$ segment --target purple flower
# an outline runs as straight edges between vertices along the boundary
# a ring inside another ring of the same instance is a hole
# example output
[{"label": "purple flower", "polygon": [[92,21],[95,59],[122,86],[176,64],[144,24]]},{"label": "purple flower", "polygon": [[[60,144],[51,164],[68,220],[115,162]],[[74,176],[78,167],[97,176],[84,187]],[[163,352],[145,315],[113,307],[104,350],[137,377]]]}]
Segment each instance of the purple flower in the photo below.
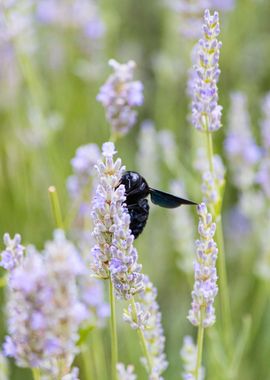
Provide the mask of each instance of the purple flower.
[{"label": "purple flower", "polygon": [[206,204],[202,203],[197,206],[197,212],[199,216],[199,221],[198,230],[200,237],[200,239],[196,241],[196,260],[194,264],[195,281],[192,293],[192,304],[188,316],[189,321],[196,326],[201,325],[204,327],[208,327],[214,324],[215,320],[214,299],[218,292],[217,281],[216,262],[218,251],[217,246],[213,239],[215,233],[216,225],[212,221],[212,216],[208,213]]},{"label": "purple flower", "polygon": [[6,339],[4,346],[6,355],[14,357],[18,366],[26,367],[38,367],[43,371],[57,377],[64,374],[57,365],[57,360],[59,359],[67,371],[77,351],[76,344],[78,337],[77,331],[80,323],[89,316],[84,305],[79,301],[76,281],[79,275],[84,271],[84,267],[75,248],[65,237],[63,232],[59,230],[54,233],[54,240],[46,244],[43,255],[32,249],[26,256],[20,266],[16,267],[9,278],[9,299],[7,307],[8,315],[8,329],[9,335]]},{"label": "purple flower", "polygon": [[143,86],[141,82],[133,80],[133,72],[136,65],[134,61],[130,61],[125,64],[121,64],[111,58],[109,65],[113,68],[114,72],[100,89],[97,99],[104,106],[106,113],[106,117],[110,124],[114,133],[121,136],[126,134],[136,122],[137,116],[137,112],[132,108],[140,106],[143,104]]},{"label": "purple flower", "polygon": [[6,249],[2,251],[0,255],[1,259],[0,264],[4,269],[11,271],[16,267],[20,265],[23,259],[24,252],[25,248],[20,244],[21,242],[21,237],[19,234],[15,234],[14,238],[12,239],[11,239],[9,234],[5,233],[3,238]]},{"label": "purple flower", "polygon": [[218,130],[221,126],[221,113],[222,107],[218,103],[218,93],[217,84],[220,73],[219,66],[219,53],[221,45],[217,38],[220,32],[219,25],[219,16],[216,11],[213,15],[213,17],[207,9],[204,14],[203,37],[199,41],[196,53],[196,63],[193,68],[194,72],[193,78],[193,82],[191,86],[192,90],[192,111],[191,120],[194,127],[201,131],[208,131],[212,132]]},{"label": "purple flower", "polygon": [[93,235],[97,243],[92,250],[93,259],[92,268],[95,274],[102,278],[107,278],[111,277],[116,295],[120,298],[128,299],[143,288],[142,282],[141,265],[137,264],[138,255],[136,250],[133,246],[133,242],[134,238],[129,227],[130,221],[130,217],[124,204],[126,199],[124,186],[119,184],[120,180],[125,169],[122,164],[119,158],[114,162],[113,157],[116,153],[114,143],[108,142],[102,146],[102,153],[104,157],[104,161],[99,161],[97,165],[98,175],[98,183],[95,195],[92,204],[92,219],[94,227]]}]

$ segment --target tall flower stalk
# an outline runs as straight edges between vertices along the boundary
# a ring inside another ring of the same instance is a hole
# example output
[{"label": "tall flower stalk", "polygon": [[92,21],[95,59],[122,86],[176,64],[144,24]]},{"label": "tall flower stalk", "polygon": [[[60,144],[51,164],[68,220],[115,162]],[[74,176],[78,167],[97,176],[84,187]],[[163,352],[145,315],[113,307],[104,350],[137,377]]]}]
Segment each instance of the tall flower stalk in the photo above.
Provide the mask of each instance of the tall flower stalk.
[{"label": "tall flower stalk", "polygon": [[219,16],[216,11],[212,16],[207,9],[204,15],[203,34],[199,41],[196,52],[196,63],[193,68],[192,97],[192,122],[195,128],[204,133],[206,137],[205,143],[208,160],[208,172],[203,174],[204,188],[212,188],[209,194],[214,191],[216,195],[215,199],[206,199],[209,208],[217,225],[217,242],[219,249],[218,272],[219,272],[221,300],[222,316],[225,338],[229,349],[232,336],[232,329],[228,288],[227,279],[221,214],[222,202],[225,180],[220,181],[216,172],[213,146],[212,133],[221,128],[221,114],[222,108],[218,103],[218,92],[217,83],[220,75],[219,62],[219,58],[221,43],[218,38],[220,32],[219,21]]},{"label": "tall flower stalk", "polygon": [[192,293],[192,301],[191,308],[188,315],[188,319],[193,325],[198,326],[196,362],[193,369],[190,369],[190,374],[193,376],[194,380],[200,380],[200,371],[202,359],[202,355],[204,334],[204,329],[211,326],[215,323],[216,316],[215,318],[214,300],[218,292],[217,281],[216,263],[218,251],[217,245],[213,238],[216,231],[216,225],[212,220],[212,215],[209,213],[205,204],[202,203],[196,207],[199,218],[198,230],[200,237],[196,242],[196,258],[194,266],[195,278],[194,287]]},{"label": "tall flower stalk", "polygon": [[[143,362],[151,379],[161,379],[160,375],[167,366],[164,353],[164,343],[163,330],[161,324],[161,316],[156,300],[156,290],[145,275],[140,272],[142,268],[138,261],[138,254],[133,244],[134,238],[129,227],[130,223],[130,216],[125,206],[125,187],[119,183],[125,169],[120,159],[114,161],[113,157],[116,153],[113,142],[103,144],[102,153],[104,160],[97,163],[98,179],[98,184],[92,204],[92,217],[94,228],[93,234],[96,243],[92,250],[93,260],[92,269],[97,277],[110,280],[111,319],[112,373],[113,379],[117,379],[117,361],[118,357],[115,309],[115,296],[119,299],[127,300],[131,303],[124,315],[126,320],[130,320],[131,324],[138,332],[144,356]],[[136,302],[134,296],[137,296]]]}]

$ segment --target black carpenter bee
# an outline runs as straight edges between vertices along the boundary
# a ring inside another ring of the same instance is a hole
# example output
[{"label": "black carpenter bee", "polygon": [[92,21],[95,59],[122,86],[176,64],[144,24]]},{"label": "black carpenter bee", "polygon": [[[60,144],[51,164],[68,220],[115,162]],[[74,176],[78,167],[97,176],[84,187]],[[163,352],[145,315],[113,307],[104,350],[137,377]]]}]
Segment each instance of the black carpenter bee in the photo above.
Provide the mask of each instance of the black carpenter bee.
[{"label": "black carpenter bee", "polygon": [[196,205],[197,203],[184,199],[178,197],[149,187],[146,181],[139,173],[132,171],[126,171],[122,177],[119,184],[123,184],[125,186],[126,204],[130,217],[130,228],[135,239],[141,234],[146,224],[149,213],[149,206],[147,197],[150,193],[151,202],[165,208],[175,208],[181,206],[182,204],[191,205]]}]

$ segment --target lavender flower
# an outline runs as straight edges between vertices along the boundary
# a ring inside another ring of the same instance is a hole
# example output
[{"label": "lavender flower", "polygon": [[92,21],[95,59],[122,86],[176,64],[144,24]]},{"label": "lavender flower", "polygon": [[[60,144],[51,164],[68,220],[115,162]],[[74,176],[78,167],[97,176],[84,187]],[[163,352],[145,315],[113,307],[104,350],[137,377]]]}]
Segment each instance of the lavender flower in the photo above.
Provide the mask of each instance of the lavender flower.
[{"label": "lavender flower", "polygon": [[[190,336],[185,336],[182,348],[180,352],[180,355],[183,363],[184,371],[182,375],[183,380],[196,380],[195,378],[195,374],[197,355],[197,348],[193,341],[192,337]],[[204,378],[204,368],[201,367],[199,370],[199,379],[197,380],[203,380]]]},{"label": "lavender flower", "polygon": [[67,187],[71,198],[76,199],[82,197],[83,193],[86,192],[87,200],[89,196],[87,187],[90,187],[91,180],[94,173],[94,167],[97,161],[100,157],[100,150],[96,144],[87,144],[79,147],[76,151],[75,157],[71,161],[72,168],[74,174],[68,177],[67,183]]},{"label": "lavender flower", "polygon": [[157,290],[150,281],[148,277],[144,275],[144,290],[140,292],[137,298],[135,305],[136,310],[135,314],[130,304],[127,310],[124,310],[123,319],[130,324],[133,329],[141,329],[145,338],[149,355],[151,359],[151,369],[148,368],[146,358],[142,358],[142,362],[146,366],[147,370],[150,370],[149,377],[150,380],[162,380],[161,374],[164,372],[168,365],[164,351],[165,339],[161,322],[161,314],[159,310],[159,306],[156,300],[157,296]]},{"label": "lavender flower", "polygon": [[234,184],[241,190],[247,190],[254,182],[255,178],[256,166],[260,158],[261,153],[252,136],[250,124],[250,120],[247,108],[247,100],[246,95],[240,92],[236,92],[231,95],[231,106],[229,116],[229,125],[227,137],[225,141],[225,149],[232,174]]},{"label": "lavender flower", "polygon": [[134,61],[130,61],[125,64],[121,64],[111,58],[109,65],[113,68],[114,72],[100,89],[97,99],[104,106],[106,113],[106,117],[111,125],[113,133],[122,136],[128,132],[136,122],[137,116],[137,112],[132,108],[140,106],[143,104],[143,86],[141,82],[133,80],[133,72],[136,65]]},{"label": "lavender flower", "polygon": [[21,242],[21,237],[19,234],[15,234],[14,238],[12,239],[11,239],[9,234],[5,233],[3,238],[6,248],[5,250],[1,252],[1,257],[0,266],[1,266],[5,269],[11,271],[22,263],[25,247],[20,244]]},{"label": "lavender flower", "polygon": [[134,366],[130,365],[126,366],[128,367],[126,369],[123,363],[118,363],[117,366],[118,376],[119,380],[136,380],[137,378],[136,374],[134,374]]},{"label": "lavender flower", "polygon": [[[24,367],[37,367],[55,377],[63,376],[68,372],[77,349],[75,344],[78,338],[77,332],[79,324],[87,317],[87,312],[83,304],[79,302],[76,284],[77,277],[84,269],[75,247],[65,239],[64,233],[59,230],[55,232],[54,241],[46,243],[44,255],[40,255],[34,250],[28,253],[21,265],[14,269],[9,280],[9,290],[10,294],[7,307],[8,315],[8,330],[10,335],[6,339],[4,346],[4,351],[7,356],[11,356],[15,358],[17,365]],[[58,366],[58,360],[61,360],[61,366]]]},{"label": "lavender flower", "polygon": [[216,262],[218,251],[217,246],[213,239],[215,233],[216,227],[215,223],[212,222],[212,216],[208,213],[206,204],[202,203],[197,206],[197,212],[199,216],[199,220],[198,231],[200,235],[200,239],[196,241],[196,260],[194,265],[195,277],[195,282],[192,294],[192,304],[188,316],[189,321],[195,326],[202,325],[204,328],[213,325],[215,321],[214,299],[218,291],[217,282]]},{"label": "lavender flower", "polygon": [[219,16],[216,11],[212,17],[207,9],[204,14],[203,37],[199,42],[196,53],[197,61],[193,69],[195,73],[194,75],[192,89],[192,115],[191,117],[193,126],[201,131],[207,131],[212,132],[218,130],[221,126],[221,113],[222,107],[218,103],[218,93],[217,84],[220,73],[219,66],[219,52],[221,45],[217,38],[220,32],[219,25]]},{"label": "lavender flower", "polygon": [[102,153],[106,162],[99,161],[97,166],[98,174],[98,184],[92,204],[92,217],[94,228],[93,235],[97,243],[92,250],[93,260],[92,269],[96,275],[102,278],[107,278],[111,277],[114,287],[116,295],[120,298],[129,299],[143,288],[142,282],[141,265],[137,264],[138,255],[136,250],[133,246],[133,242],[134,238],[129,228],[130,221],[130,217],[124,204],[126,198],[124,185],[119,186],[119,182],[125,169],[122,165],[119,158],[114,162],[113,157],[116,153],[115,148],[113,143],[107,142],[102,146]]}]

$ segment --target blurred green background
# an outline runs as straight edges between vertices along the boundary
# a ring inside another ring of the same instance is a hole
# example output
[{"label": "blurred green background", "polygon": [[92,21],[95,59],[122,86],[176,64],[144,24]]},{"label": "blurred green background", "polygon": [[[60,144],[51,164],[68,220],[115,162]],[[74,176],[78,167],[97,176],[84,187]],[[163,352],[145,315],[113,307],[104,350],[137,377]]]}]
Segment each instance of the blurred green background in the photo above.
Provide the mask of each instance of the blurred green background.
[{"label": "blurred green background", "polygon": [[[12,5],[7,10],[1,9],[2,36],[0,55],[9,54],[8,59],[0,59],[0,193],[1,201],[0,224],[0,236],[8,231],[12,235],[18,231],[22,236],[24,244],[32,243],[41,248],[46,240],[50,239],[54,226],[47,190],[51,184],[57,187],[64,216],[68,213],[70,202],[66,188],[66,181],[71,172],[70,162],[78,146],[92,142],[100,145],[109,139],[110,127],[106,121],[103,108],[95,99],[99,89],[111,72],[106,62],[112,57],[122,63],[132,59],[137,62],[136,77],[144,83],[145,102],[139,111],[138,122],[129,134],[116,143],[119,155],[128,169],[136,169],[136,155],[141,144],[139,132],[141,122],[147,118],[153,121],[157,131],[165,129],[174,132],[179,154],[179,171],[172,174],[161,160],[152,176],[157,178],[159,188],[167,191],[171,180],[176,179],[186,180],[186,170],[192,179],[185,184],[190,199],[201,202],[200,179],[193,170],[192,128],[187,119],[189,101],[186,92],[188,70],[191,66],[191,50],[196,41],[183,37],[179,31],[181,16],[164,2],[153,0],[102,0],[94,3],[104,26],[104,33],[93,42],[82,36],[79,29],[47,24],[39,20],[34,5],[29,22],[19,34],[14,33],[9,40],[5,34],[13,12]],[[253,133],[259,138],[260,103],[263,95],[270,90],[270,0],[238,0],[230,11],[220,11],[222,44],[220,65],[221,71],[219,86],[220,103],[223,107],[223,127],[214,137],[215,150],[223,156],[223,141],[225,136],[230,92],[239,89],[247,94]],[[186,319],[191,299],[191,285],[186,276],[177,266],[178,254],[175,249],[169,221],[171,213],[153,206],[146,229],[136,243],[144,273],[148,274],[158,290],[158,300],[161,308],[166,338],[166,351],[170,364],[164,375],[165,379],[180,379],[182,370],[179,352],[184,334],[196,335],[196,331]],[[249,314],[258,300],[255,296],[259,281],[253,276],[254,258],[257,253],[255,244],[253,251],[241,256],[232,251],[226,256],[236,338],[244,315]],[[237,376],[238,380],[270,379],[269,355],[270,351],[269,304],[267,304],[252,345],[248,346]],[[122,304],[118,306],[120,358],[122,362],[135,364],[139,380],[147,377],[139,363],[140,349],[136,334],[121,319]],[[203,361],[206,367],[207,379],[225,379],[222,364],[215,360],[213,336],[219,327],[218,323],[206,337]],[[237,193],[228,176],[225,197],[224,213],[228,212],[237,200]],[[30,372],[12,366],[10,379],[15,380],[31,379]],[[24,1],[15,9],[23,19],[28,8],[20,8]],[[5,334],[4,312],[1,321],[1,342]],[[109,335],[106,329],[103,333],[105,345],[109,347]],[[4,291],[1,292],[2,306],[4,311]],[[6,19],[2,22],[2,12],[6,13]],[[226,247],[233,249],[231,244],[225,242]],[[194,216],[194,229],[198,222]],[[76,360],[80,366],[80,357]]]}]

